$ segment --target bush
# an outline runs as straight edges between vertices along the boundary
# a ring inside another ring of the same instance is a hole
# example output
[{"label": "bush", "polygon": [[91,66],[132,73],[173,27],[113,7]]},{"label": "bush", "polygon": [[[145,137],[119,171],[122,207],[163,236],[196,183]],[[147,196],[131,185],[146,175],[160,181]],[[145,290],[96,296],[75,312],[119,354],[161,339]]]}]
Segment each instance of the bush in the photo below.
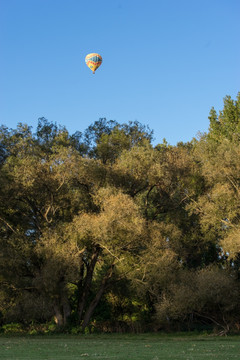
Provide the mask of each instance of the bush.
[{"label": "bush", "polygon": [[4,333],[5,334],[23,333],[24,331],[21,324],[17,323],[9,323],[11,324],[6,324],[2,326],[2,330]]}]

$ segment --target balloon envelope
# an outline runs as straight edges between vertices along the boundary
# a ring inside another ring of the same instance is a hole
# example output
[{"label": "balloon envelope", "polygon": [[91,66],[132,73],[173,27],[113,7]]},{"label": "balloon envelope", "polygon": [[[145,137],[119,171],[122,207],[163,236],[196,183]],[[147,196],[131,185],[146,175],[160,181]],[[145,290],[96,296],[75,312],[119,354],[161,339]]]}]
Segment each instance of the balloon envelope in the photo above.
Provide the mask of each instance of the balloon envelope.
[{"label": "balloon envelope", "polygon": [[95,70],[100,66],[102,62],[102,58],[99,54],[95,53],[91,53],[87,55],[85,59],[86,64],[95,74]]}]

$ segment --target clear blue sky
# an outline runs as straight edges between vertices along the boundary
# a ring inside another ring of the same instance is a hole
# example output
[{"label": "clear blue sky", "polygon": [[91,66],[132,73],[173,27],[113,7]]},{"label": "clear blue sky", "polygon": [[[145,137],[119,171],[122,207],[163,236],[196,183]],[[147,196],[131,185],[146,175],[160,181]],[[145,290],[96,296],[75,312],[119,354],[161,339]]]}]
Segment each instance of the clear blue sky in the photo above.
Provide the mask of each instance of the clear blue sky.
[{"label": "clear blue sky", "polygon": [[[154,129],[155,143],[160,143],[164,137],[171,145],[181,141],[190,141],[199,132],[207,131],[209,110],[213,105],[218,112],[223,106],[223,98],[228,95],[235,99],[240,87],[240,0],[234,0],[0,0],[0,123],[14,129],[20,121],[36,128],[38,117],[44,117],[60,125],[65,125],[70,132],[83,131],[92,123],[102,117],[122,123],[136,120]],[[94,76],[84,63],[85,55],[95,51],[103,56],[102,65]]]}]

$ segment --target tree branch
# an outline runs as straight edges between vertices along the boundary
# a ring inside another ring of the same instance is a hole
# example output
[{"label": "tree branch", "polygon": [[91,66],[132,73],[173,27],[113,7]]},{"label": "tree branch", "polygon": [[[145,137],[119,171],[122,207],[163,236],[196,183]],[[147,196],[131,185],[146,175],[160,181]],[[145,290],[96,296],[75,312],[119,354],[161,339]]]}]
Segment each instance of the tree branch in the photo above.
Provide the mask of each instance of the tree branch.
[{"label": "tree branch", "polygon": [[0,220],[6,225],[7,225],[8,228],[13,231],[13,233],[17,234],[15,233],[17,233],[9,223],[1,217],[0,216]]}]

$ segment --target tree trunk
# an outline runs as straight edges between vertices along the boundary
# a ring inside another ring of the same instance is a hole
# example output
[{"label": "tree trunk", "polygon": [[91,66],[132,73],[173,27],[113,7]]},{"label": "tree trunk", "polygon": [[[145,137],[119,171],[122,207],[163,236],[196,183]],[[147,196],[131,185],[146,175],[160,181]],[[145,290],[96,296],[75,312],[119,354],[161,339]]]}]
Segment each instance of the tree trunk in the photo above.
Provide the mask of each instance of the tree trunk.
[{"label": "tree trunk", "polygon": [[[100,252],[101,250],[100,246],[96,246],[95,250],[92,255],[90,264],[87,267],[87,273],[85,278],[83,282],[82,279],[82,273],[78,286],[79,297],[78,304],[78,308],[77,306],[78,312],[78,317],[81,322],[83,313],[87,298],[89,294],[91,287],[94,269]],[[84,269],[81,269],[81,273],[82,271]]]},{"label": "tree trunk", "polygon": [[64,300],[63,307],[63,322],[64,322],[63,324],[64,326],[67,325],[69,317],[71,314],[71,308],[68,300],[67,298],[65,302]]},{"label": "tree trunk", "polygon": [[61,290],[57,300],[55,302],[54,307],[55,317],[55,321],[58,326],[59,327],[63,327],[67,324],[69,317],[71,313],[71,309],[66,290],[65,290],[63,285],[62,284],[63,288]]},{"label": "tree trunk", "polygon": [[54,320],[58,327],[63,327],[64,323],[63,315],[61,311],[59,306],[56,303],[54,306],[55,317],[54,315]]},{"label": "tree trunk", "polygon": [[94,311],[100,300],[107,285],[108,280],[112,277],[114,265],[113,263],[103,279],[102,283],[94,299],[90,304],[84,316],[82,327],[83,332],[84,330],[89,323]]}]

